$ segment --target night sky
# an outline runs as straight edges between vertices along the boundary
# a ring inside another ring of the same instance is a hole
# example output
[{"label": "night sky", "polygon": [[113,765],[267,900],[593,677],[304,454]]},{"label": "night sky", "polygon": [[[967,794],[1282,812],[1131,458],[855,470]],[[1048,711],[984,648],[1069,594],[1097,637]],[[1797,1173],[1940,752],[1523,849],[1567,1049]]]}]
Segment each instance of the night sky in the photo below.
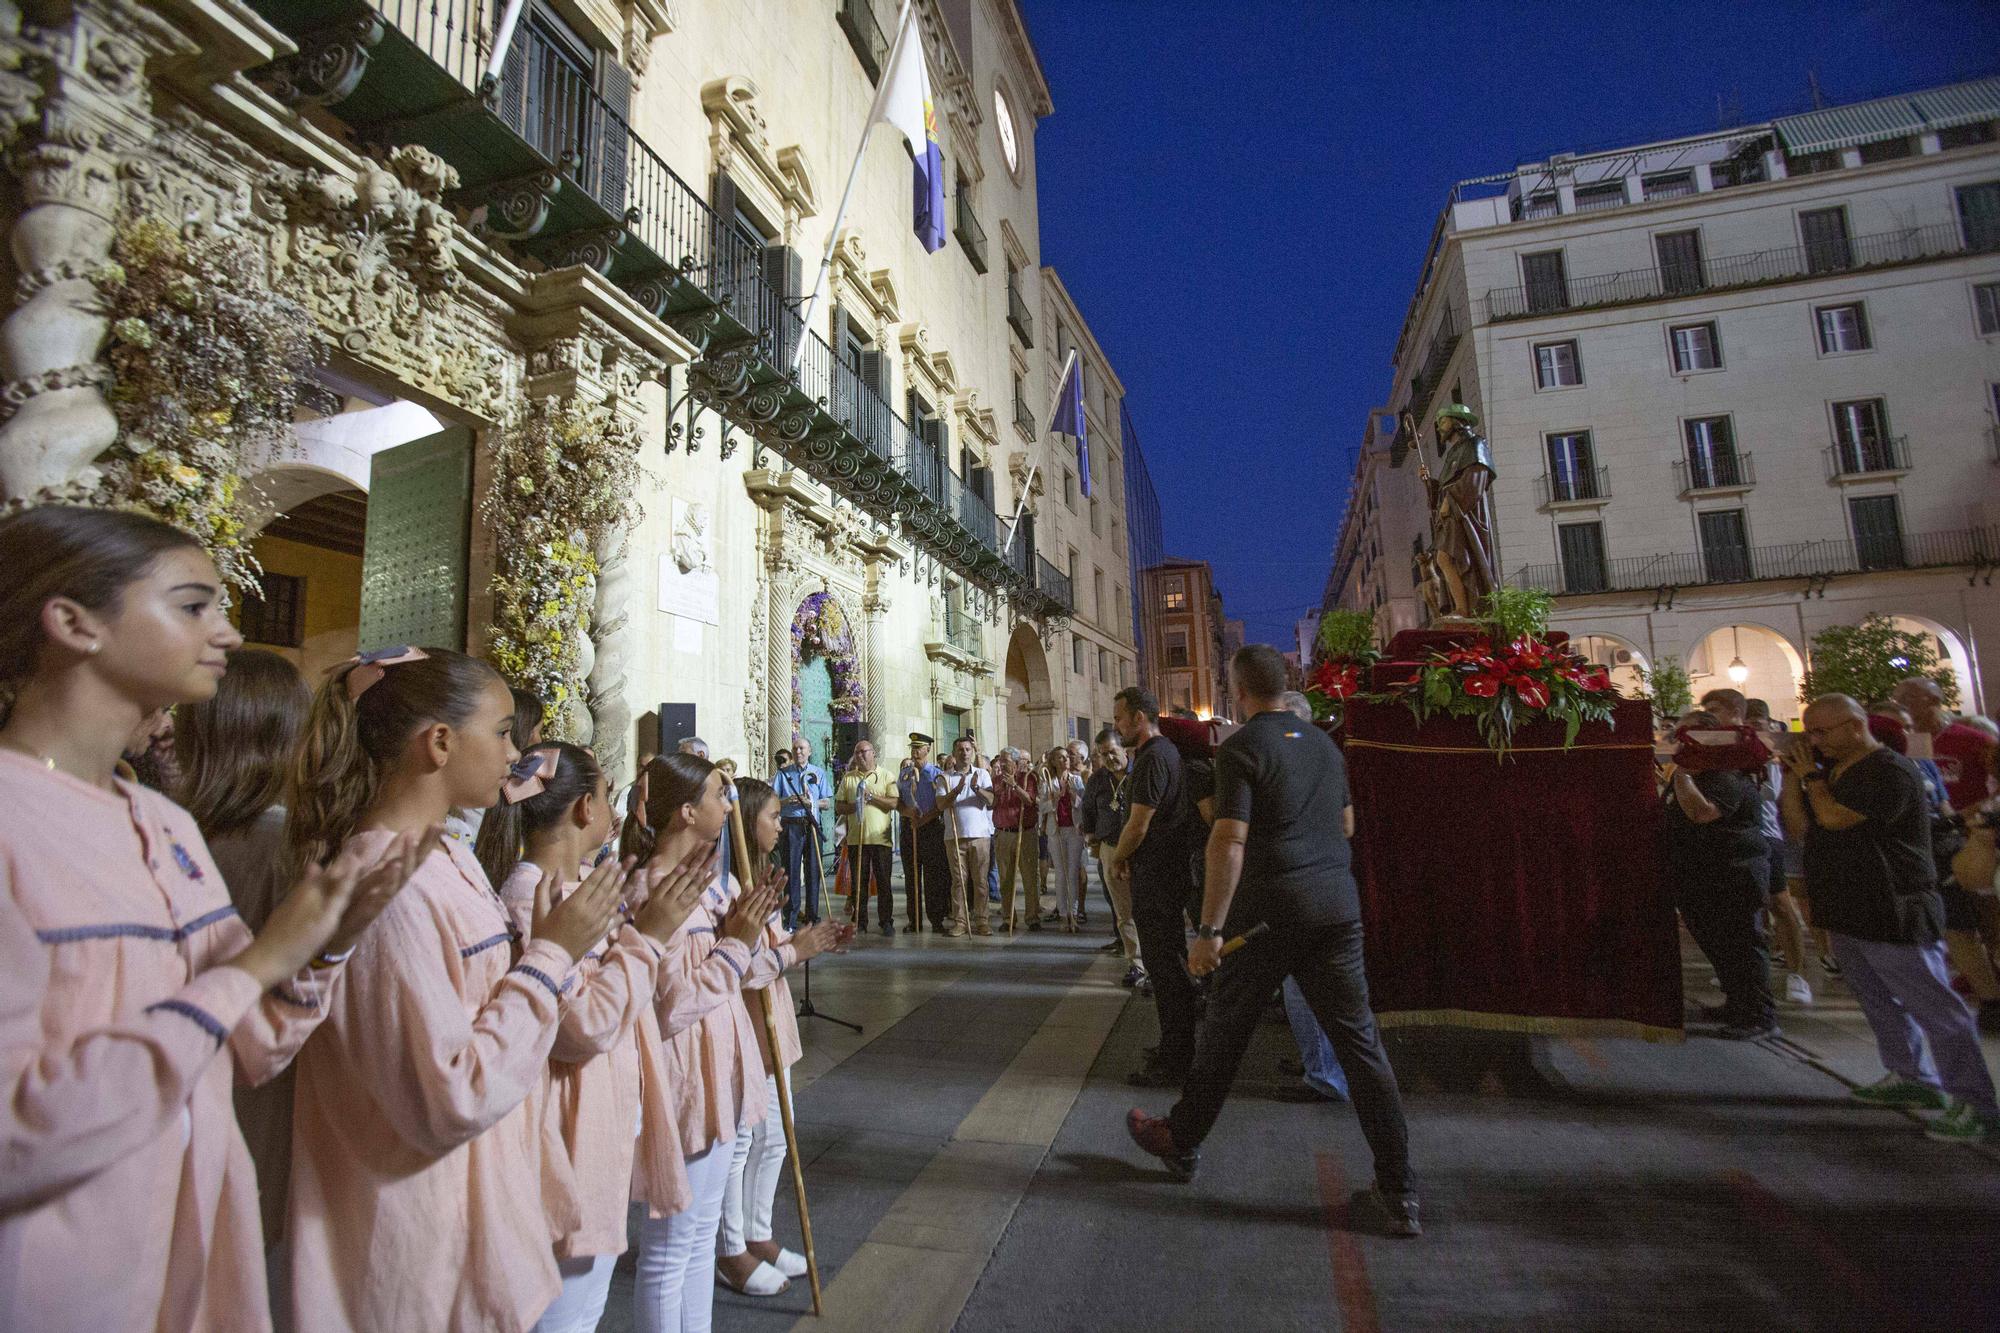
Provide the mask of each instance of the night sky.
[{"label": "night sky", "polygon": [[1387,398],[1391,355],[1431,229],[1453,183],[1565,150],[1587,150],[1717,129],[1718,95],[1736,123],[1812,109],[1811,74],[1829,104],[1990,74],[2000,67],[2000,5],[1909,0],[1876,5],[1311,3],[1307,0],[1021,0],[1057,109],[1037,131],[1043,260],[1057,267],[1122,379],[1161,501],[1168,552],[1213,561],[1229,615],[1247,620],[1250,639],[1289,644],[1292,621],[1318,604],[1367,411]]}]

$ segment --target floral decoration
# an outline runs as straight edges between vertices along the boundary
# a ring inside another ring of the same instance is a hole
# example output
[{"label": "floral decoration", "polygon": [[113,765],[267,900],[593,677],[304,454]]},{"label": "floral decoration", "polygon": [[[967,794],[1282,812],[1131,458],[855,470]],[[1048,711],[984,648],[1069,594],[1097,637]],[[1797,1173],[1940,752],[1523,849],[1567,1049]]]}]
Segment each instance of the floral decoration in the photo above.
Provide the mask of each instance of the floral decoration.
[{"label": "floral decoration", "polygon": [[497,436],[490,487],[481,505],[481,516],[497,537],[489,653],[496,667],[512,684],[535,693],[550,705],[550,736],[565,740],[576,734],[575,719],[584,698],[583,638],[590,626],[598,561],[593,553],[607,534],[628,526],[640,516],[635,497],[639,478],[637,429],[606,408],[571,398],[534,400]]},{"label": "floral decoration", "polygon": [[791,668],[792,742],[797,745],[803,721],[803,696],[799,672],[804,663],[815,657],[824,657],[829,665],[833,694],[829,710],[834,721],[853,723],[863,719],[865,703],[865,686],[850,624],[833,592],[821,591],[804,598],[790,625]]},{"label": "floral decoration", "polygon": [[1364,610],[1333,610],[1322,617],[1317,638],[1318,653],[1305,692],[1316,720],[1339,722],[1347,701],[1362,694],[1369,670],[1381,655],[1376,639],[1376,618],[1373,608]]},{"label": "floral decoration", "polygon": [[319,359],[321,335],[305,307],[275,291],[253,245],[243,238],[219,234],[186,237],[164,220],[145,218],[124,223],[116,232],[111,258],[91,274],[110,327],[104,355],[113,377],[106,394],[119,423],[119,438],[100,462],[100,481],[92,502],[145,512],[188,532],[204,545],[229,585],[254,591],[260,569],[248,548],[242,469],[245,456],[291,444],[299,381]]},{"label": "floral decoration", "polygon": [[1616,695],[1605,670],[1533,637],[1524,636],[1496,645],[1492,638],[1481,636],[1463,647],[1436,654],[1404,692],[1407,701],[1420,722],[1436,715],[1474,718],[1483,739],[1497,754],[1508,752],[1520,723],[1537,720],[1560,721],[1564,726],[1564,746],[1572,745],[1585,721],[1611,722]]}]

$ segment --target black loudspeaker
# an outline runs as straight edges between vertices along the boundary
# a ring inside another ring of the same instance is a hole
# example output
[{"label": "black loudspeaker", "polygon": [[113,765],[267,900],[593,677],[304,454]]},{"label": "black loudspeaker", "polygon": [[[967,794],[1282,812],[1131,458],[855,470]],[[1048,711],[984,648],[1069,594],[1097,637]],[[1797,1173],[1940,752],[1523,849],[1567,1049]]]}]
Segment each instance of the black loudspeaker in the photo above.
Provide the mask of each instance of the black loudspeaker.
[{"label": "black loudspeaker", "polygon": [[682,741],[696,737],[696,706],[692,704],[661,703],[658,710],[660,746],[659,752],[664,755],[676,753]]}]

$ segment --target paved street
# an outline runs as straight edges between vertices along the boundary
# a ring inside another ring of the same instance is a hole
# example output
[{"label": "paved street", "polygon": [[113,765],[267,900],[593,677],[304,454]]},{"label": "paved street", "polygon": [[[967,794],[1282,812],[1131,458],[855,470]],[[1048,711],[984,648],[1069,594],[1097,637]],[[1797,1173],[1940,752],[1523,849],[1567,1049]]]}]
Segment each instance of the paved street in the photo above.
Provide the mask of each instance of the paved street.
[{"label": "paved street", "polygon": [[[1122,1115],[1134,1103],[1162,1110],[1171,1098],[1122,1083],[1156,1033],[1150,1006],[1117,987],[1118,966],[1095,951],[1109,932],[958,941],[874,937],[814,970],[819,1007],[866,1025],[862,1036],[807,1019],[798,1102],[827,1317],[812,1321],[804,1282],[769,1302],[718,1293],[717,1329],[1157,1331],[1222,1323],[1242,1330],[1991,1328],[2000,1303],[2000,1152],[1927,1142],[1909,1118],[1852,1104],[1840,1079],[1875,1078],[1871,1046],[1853,1004],[1837,989],[1813,1011],[1785,1009],[1786,1039],[1750,1046],[1696,1038],[1682,1045],[1410,1030],[1389,1034],[1408,1102],[1428,1234],[1402,1243],[1348,1230],[1344,1199],[1369,1178],[1368,1158],[1351,1110],[1273,1102],[1276,1057],[1291,1050],[1286,1028],[1266,1024],[1193,1184],[1174,1184],[1125,1139]],[[629,1254],[604,1328],[628,1329]],[[789,1187],[780,1192],[780,1235],[797,1245]],[[1687,972],[1691,996],[1714,999],[1698,960]]]}]

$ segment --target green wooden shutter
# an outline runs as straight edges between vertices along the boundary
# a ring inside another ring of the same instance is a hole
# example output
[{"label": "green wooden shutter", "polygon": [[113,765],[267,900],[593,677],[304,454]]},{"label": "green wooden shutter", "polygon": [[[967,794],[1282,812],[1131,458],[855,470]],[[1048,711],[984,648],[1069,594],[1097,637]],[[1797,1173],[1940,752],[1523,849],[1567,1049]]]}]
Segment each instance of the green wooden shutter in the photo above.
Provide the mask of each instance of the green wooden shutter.
[{"label": "green wooden shutter", "polygon": [[363,650],[396,645],[428,645],[459,649],[465,645],[474,440],[470,428],[453,428],[376,454],[372,461],[363,564],[359,641]]},{"label": "green wooden shutter", "polygon": [[630,144],[628,128],[631,94],[630,74],[611,55],[599,54],[599,92],[611,114],[605,115],[595,107],[592,111],[602,123],[597,128],[595,149],[598,160],[595,195],[606,209],[622,220],[627,211]]}]

